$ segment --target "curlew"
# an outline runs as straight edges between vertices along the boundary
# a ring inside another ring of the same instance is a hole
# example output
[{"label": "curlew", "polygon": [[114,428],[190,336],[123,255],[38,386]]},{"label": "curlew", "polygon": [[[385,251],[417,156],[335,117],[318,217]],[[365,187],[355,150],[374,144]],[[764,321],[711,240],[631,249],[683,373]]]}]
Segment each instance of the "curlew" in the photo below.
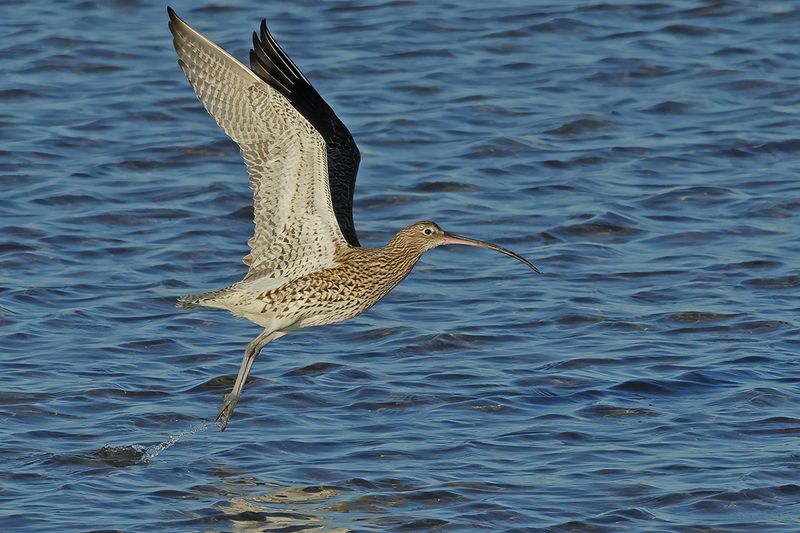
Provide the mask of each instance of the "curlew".
[{"label": "curlew", "polygon": [[223,289],[179,298],[179,308],[203,307],[223,309],[263,327],[263,331],[247,345],[235,383],[219,409],[215,422],[225,431],[256,357],[267,344],[296,329],[339,322],[356,316],[369,309],[405,278],[426,251],[442,245],[457,244],[486,248],[511,256],[538,272],[534,264],[504,247],[443,231],[437,224],[429,221],[416,222],[400,230],[383,248],[360,247],[352,219],[352,202],[360,154],[349,131],[271,35],[264,20],[253,36],[253,47],[250,52],[250,69],[190,26],[168,7],[169,25],[180,66],[202,104],[228,136],[238,144],[248,172],[253,198],[255,232],[248,242],[251,251],[242,259],[250,269],[241,281]]}]

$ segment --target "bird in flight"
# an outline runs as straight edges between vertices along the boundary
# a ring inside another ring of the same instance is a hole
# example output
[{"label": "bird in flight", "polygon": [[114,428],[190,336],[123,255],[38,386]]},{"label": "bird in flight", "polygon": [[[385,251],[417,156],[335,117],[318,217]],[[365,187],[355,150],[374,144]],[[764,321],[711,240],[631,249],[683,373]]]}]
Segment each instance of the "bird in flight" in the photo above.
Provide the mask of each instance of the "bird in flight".
[{"label": "bird in flight", "polygon": [[247,347],[234,385],[219,409],[215,422],[225,431],[256,357],[268,343],[296,329],[339,322],[364,313],[404,279],[425,252],[441,245],[457,244],[486,248],[511,256],[538,273],[536,266],[514,252],[494,244],[448,233],[431,221],[416,222],[398,231],[384,247],[375,248],[360,246],[352,219],[352,202],[360,155],[350,132],[272,36],[263,20],[258,33],[254,32],[249,68],[187,24],[168,6],[169,26],[180,66],[201,103],[229,137],[238,144],[248,172],[253,198],[255,233],[248,241],[250,252],[242,260],[250,269],[240,282],[218,290],[180,297],[177,305],[182,308],[221,308],[265,328]]}]

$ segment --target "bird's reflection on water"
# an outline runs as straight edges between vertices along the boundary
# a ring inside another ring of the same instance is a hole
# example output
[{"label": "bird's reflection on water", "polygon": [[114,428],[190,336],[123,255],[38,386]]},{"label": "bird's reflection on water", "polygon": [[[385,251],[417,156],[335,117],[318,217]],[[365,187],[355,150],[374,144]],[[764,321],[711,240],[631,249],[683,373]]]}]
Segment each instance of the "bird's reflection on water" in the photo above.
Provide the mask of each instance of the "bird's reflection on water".
[{"label": "bird's reflection on water", "polygon": [[231,523],[235,532],[261,532],[265,530],[295,531],[302,532],[309,531],[329,533],[344,533],[351,529],[330,525],[335,521],[325,506],[326,502],[338,495],[338,490],[330,487],[297,486],[293,487],[285,487],[246,497],[232,497],[227,501],[216,506]]}]

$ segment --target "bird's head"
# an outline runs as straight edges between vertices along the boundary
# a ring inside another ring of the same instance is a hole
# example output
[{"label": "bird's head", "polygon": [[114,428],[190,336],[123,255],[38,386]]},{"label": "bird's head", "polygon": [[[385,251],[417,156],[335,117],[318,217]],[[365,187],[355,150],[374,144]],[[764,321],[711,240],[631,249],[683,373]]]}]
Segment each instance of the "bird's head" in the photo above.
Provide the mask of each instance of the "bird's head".
[{"label": "bird's head", "polygon": [[494,244],[458,235],[447,233],[436,224],[430,221],[421,221],[412,224],[399,231],[391,241],[392,245],[420,255],[433,248],[444,245],[457,244],[484,248],[496,251],[515,258],[536,272],[541,273],[536,266],[521,256],[507,249]]}]

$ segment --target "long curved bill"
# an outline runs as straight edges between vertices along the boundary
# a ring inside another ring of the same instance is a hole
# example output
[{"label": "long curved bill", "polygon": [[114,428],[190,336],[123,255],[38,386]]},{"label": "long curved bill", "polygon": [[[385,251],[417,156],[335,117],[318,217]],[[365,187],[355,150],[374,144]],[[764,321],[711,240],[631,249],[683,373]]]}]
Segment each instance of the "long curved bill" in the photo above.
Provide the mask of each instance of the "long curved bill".
[{"label": "long curved bill", "polygon": [[532,263],[521,256],[505,248],[491,243],[485,242],[454,234],[444,233],[444,244],[456,244],[479,247],[496,251],[514,258],[523,263],[534,271],[541,274],[540,270]]}]

